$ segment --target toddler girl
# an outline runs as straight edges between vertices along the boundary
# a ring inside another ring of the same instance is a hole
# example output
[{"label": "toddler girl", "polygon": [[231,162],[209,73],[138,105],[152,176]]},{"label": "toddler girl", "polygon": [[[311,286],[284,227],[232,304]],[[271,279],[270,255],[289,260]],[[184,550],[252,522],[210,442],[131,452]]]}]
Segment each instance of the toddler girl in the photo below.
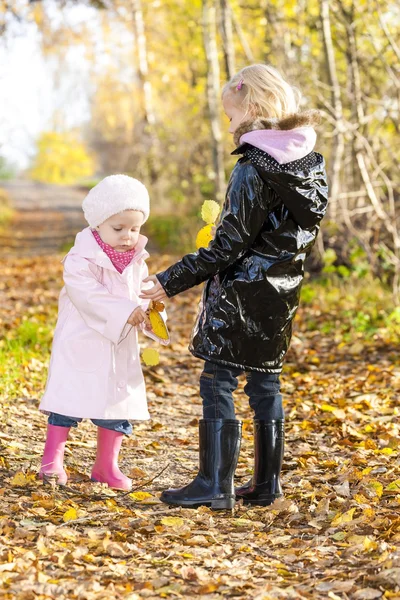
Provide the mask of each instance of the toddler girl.
[{"label": "toddler girl", "polygon": [[299,111],[300,93],[287,82],[277,70],[259,63],[242,69],[223,88],[222,101],[237,148],[233,153],[240,156],[229,180],[225,201],[214,239],[208,247],[188,255],[165,271],[150,278],[156,286],[142,294],[143,298],[159,300],[166,296],[171,297],[205,281],[205,286],[190,346],[191,352],[206,362],[200,380],[200,392],[203,402],[203,418],[200,422],[200,470],[194,481],[182,488],[163,491],[161,499],[168,504],[192,507],[206,505],[216,509],[233,508],[235,501],[233,478],[240,448],[241,424],[236,420],[232,393],[238,385],[237,377],[245,371],[247,380],[245,390],[254,413],[254,440],[255,462],[252,480],[236,491],[236,497],[255,505],[269,505],[281,494],[280,476],[284,443],[284,416],[279,377],[292,333],[292,323],[298,306],[305,261],[315,241],[327,204],[327,183],[323,156],[315,152],[317,111]]},{"label": "toddler girl", "polygon": [[118,457],[123,437],[131,433],[133,429],[128,419],[145,420],[149,418],[144,381],[140,362],[137,329],[151,326],[146,311],[149,302],[140,299],[142,284],[148,273],[145,261],[149,255],[145,248],[148,239],[139,233],[149,214],[149,197],[146,187],[137,180],[125,175],[112,175],[104,179],[89,192],[83,202],[84,215],[90,226],[78,234],[73,247],[63,261],[64,269],[63,277],[65,285],[60,294],[58,319],[55,332],[47,384],[39,409],[49,414],[46,443],[39,478],[56,477],[59,484],[67,483],[67,475],[63,467],[64,450],[70,428],[75,426],[84,418],[90,418],[98,428],[96,460],[91,473],[92,480],[103,482],[116,489],[127,490],[131,489],[131,480],[120,472],[118,465]]}]

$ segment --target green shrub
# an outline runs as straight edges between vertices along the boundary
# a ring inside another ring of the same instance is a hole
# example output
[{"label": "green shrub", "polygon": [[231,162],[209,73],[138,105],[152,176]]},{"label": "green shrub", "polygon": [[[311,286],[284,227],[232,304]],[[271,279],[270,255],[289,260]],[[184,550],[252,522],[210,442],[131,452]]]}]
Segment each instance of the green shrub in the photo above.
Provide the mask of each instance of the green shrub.
[{"label": "green shrub", "polygon": [[149,219],[145,224],[143,228],[143,233],[149,238],[151,245],[155,245],[160,251],[165,252],[177,253],[177,254],[195,251],[195,240],[197,232],[202,226],[198,219],[183,215],[182,216],[169,214],[167,215],[151,215]]}]

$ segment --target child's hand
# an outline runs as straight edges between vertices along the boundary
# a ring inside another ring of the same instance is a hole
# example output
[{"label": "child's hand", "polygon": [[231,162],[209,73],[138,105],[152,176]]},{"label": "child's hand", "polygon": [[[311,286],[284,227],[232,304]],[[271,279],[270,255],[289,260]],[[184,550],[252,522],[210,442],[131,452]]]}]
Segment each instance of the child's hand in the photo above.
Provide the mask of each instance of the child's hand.
[{"label": "child's hand", "polygon": [[133,326],[137,326],[143,323],[145,323],[146,328],[152,329],[151,328],[151,326],[149,318],[145,311],[140,307],[137,307],[131,314],[127,322]]},{"label": "child's hand", "polygon": [[156,276],[149,276],[143,280],[143,283],[153,282],[154,286],[149,289],[142,290],[140,298],[153,300],[154,301],[158,301],[167,298],[167,296],[162,286],[158,280]]}]

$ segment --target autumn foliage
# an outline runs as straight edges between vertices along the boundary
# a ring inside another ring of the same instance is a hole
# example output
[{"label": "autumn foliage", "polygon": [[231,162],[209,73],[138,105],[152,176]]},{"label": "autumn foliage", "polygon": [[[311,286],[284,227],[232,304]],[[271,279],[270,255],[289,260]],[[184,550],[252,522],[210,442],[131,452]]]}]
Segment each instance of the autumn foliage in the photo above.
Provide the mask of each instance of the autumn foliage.
[{"label": "autumn foliage", "polygon": [[[200,292],[194,289],[167,303],[172,345],[162,349],[160,365],[145,369],[152,421],[135,425],[122,456],[123,470],[135,480],[132,494],[117,493],[88,479],[95,454],[95,428],[87,421],[72,432],[65,461],[71,478],[66,488],[50,489],[36,478],[44,443],[46,420],[36,409],[44,386],[62,267],[57,257],[3,259],[0,274],[1,377],[2,427],[1,434],[0,541],[2,548],[0,570],[4,598],[20,600],[39,598],[127,598],[134,600],[149,598],[232,598],[266,600],[278,598],[337,599],[396,598],[400,585],[399,450],[398,397],[400,390],[398,351],[389,323],[383,319],[374,331],[364,330],[345,314],[355,315],[362,299],[367,311],[370,301],[365,292],[318,284],[308,283],[284,373],[283,388],[287,420],[287,441],[283,472],[285,498],[266,508],[236,507],[233,513],[214,513],[205,507],[197,510],[171,509],[158,501],[159,492],[167,486],[184,484],[195,474],[197,462],[197,424],[202,411],[197,386],[202,362],[189,355],[187,344]],[[247,481],[252,469],[252,422],[241,384],[237,397],[237,415],[244,423],[242,448],[237,473],[237,483]],[[151,260],[150,272],[166,267],[173,258],[168,256]],[[384,313],[385,299],[375,297],[374,303]]]}]

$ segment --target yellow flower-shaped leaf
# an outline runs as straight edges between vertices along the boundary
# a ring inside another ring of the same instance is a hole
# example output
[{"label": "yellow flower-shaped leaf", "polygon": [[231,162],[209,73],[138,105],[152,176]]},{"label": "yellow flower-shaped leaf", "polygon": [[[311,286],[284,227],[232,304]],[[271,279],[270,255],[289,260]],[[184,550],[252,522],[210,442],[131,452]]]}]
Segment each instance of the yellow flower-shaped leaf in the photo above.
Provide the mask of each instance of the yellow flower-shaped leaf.
[{"label": "yellow flower-shaped leaf", "polygon": [[220,212],[220,208],[219,204],[215,201],[211,200],[207,200],[202,204],[201,215],[202,219],[208,224],[214,224]]},{"label": "yellow flower-shaped leaf", "polygon": [[196,239],[196,245],[197,249],[203,247],[207,248],[209,244],[213,238],[212,231],[213,227],[214,226],[210,224],[205,226],[198,232]]},{"label": "yellow flower-shaped leaf", "polygon": [[144,363],[148,366],[155,366],[160,363],[159,362],[159,354],[157,350],[152,348],[147,348],[143,350],[142,355],[142,359]]}]

